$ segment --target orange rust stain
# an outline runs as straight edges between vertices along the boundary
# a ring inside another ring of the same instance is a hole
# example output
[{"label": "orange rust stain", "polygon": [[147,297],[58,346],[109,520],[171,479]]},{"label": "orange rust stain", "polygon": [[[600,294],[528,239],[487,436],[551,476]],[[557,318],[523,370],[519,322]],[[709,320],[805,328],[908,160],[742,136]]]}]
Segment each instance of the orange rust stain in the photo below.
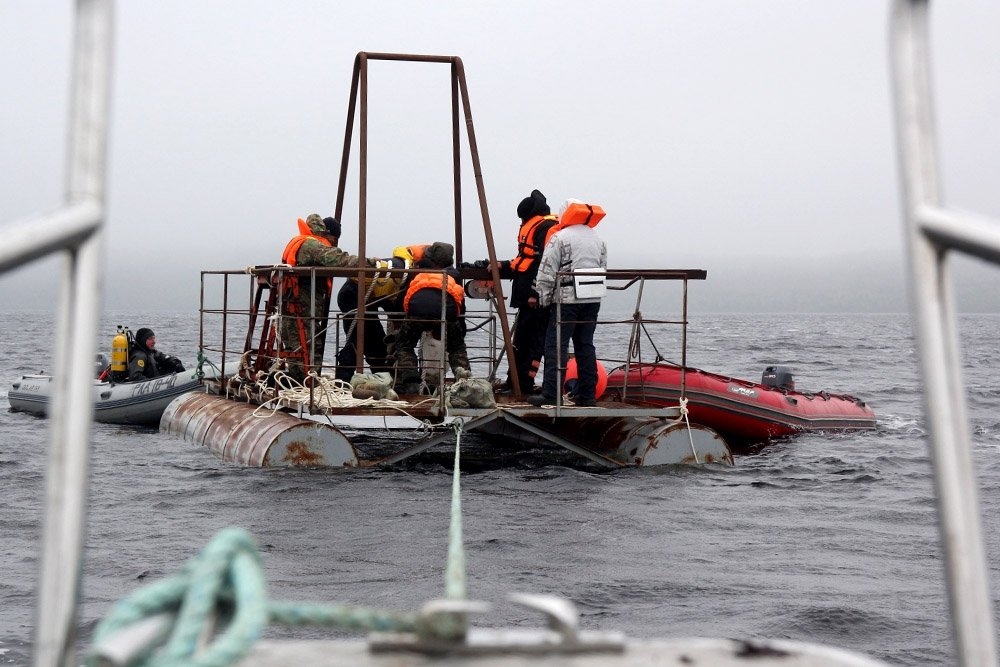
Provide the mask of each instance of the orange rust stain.
[{"label": "orange rust stain", "polygon": [[293,442],[288,444],[283,461],[297,467],[316,467],[324,464],[324,460],[322,456],[314,452],[304,442]]}]

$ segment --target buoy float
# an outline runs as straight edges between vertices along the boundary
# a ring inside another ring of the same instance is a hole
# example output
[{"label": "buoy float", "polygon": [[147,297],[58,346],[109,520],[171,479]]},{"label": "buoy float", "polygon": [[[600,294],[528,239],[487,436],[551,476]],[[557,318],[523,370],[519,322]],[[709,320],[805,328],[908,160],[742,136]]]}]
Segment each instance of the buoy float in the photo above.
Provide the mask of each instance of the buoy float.
[{"label": "buoy float", "polygon": [[[575,358],[571,358],[567,364],[563,387],[565,393],[572,393],[578,379],[577,366]],[[602,363],[598,360],[596,363],[598,376],[595,391],[595,400],[601,398],[606,389],[608,382],[608,377],[607,372]]]}]

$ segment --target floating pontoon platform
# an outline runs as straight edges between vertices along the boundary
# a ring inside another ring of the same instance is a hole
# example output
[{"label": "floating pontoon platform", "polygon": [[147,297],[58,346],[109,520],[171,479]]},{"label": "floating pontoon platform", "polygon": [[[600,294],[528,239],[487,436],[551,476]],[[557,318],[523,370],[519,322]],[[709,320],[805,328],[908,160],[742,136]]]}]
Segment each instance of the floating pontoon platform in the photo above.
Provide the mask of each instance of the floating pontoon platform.
[{"label": "floating pontoon platform", "polygon": [[[502,402],[491,408],[447,408],[431,397],[412,396],[413,403],[401,399],[382,406],[375,400],[362,407],[330,409],[315,413],[274,408],[209,393],[191,393],[170,403],[161,420],[160,429],[209,448],[216,456],[228,462],[252,467],[370,467],[395,463],[455,439],[456,431],[484,435],[488,442],[505,442],[511,445],[550,445],[573,453],[597,465],[609,468],[671,464],[734,463],[726,441],[708,427],[684,423],[678,408],[648,409],[610,402],[593,407],[552,406],[538,407],[518,402]],[[372,449],[373,436],[392,431],[392,443],[412,439],[412,443],[388,452],[384,441]]]}]

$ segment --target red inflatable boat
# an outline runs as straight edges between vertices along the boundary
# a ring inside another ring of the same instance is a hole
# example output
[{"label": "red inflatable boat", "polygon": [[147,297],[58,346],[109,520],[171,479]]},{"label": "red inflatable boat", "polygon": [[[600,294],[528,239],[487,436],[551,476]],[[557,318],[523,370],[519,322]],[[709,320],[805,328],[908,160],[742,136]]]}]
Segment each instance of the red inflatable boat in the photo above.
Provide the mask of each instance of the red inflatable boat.
[{"label": "red inflatable boat", "polygon": [[791,374],[785,367],[773,366],[764,370],[762,384],[728,377],[693,368],[683,369],[677,365],[659,363],[631,365],[627,375],[622,367],[608,374],[607,395],[627,396],[628,400],[660,406],[675,406],[679,404],[683,376],[690,421],[710,427],[732,443],[751,443],[807,431],[871,429],[876,427],[875,413],[861,400],[852,396],[825,392],[811,393],[795,391]]}]

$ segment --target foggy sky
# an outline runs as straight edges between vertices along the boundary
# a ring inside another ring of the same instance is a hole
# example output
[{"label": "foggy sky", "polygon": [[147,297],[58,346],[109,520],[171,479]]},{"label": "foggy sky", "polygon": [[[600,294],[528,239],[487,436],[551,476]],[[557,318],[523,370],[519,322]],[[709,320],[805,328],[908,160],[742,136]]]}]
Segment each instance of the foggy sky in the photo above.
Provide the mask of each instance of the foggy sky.
[{"label": "foggy sky", "polygon": [[[556,209],[569,196],[598,203],[609,213],[598,229],[608,242],[610,267],[706,268],[709,280],[691,289],[693,311],[900,312],[907,308],[888,64],[888,1],[850,0],[834,3],[716,1],[627,3],[571,2],[214,2],[134,0],[117,4],[106,268],[106,309],[196,311],[201,269],[233,269],[277,261],[300,216],[333,213],[354,55],[360,51],[458,55],[464,60],[491,224],[500,257],[514,256],[517,202],[537,187]],[[443,65],[372,62],[370,67],[368,209],[368,255],[387,256],[395,245],[451,239],[453,221],[448,69]],[[58,207],[63,196],[72,1],[0,1],[0,81],[6,94],[0,109],[0,224]],[[970,0],[931,3],[932,49],[945,203],[993,216],[1000,212],[999,44],[1000,4]],[[0,278],[0,309],[51,309],[59,259]],[[957,281],[964,310],[1000,311],[997,271],[963,259]],[[467,145],[463,144],[463,210],[466,260],[487,256]],[[343,248],[357,249],[358,151],[355,143],[345,205]]]}]

